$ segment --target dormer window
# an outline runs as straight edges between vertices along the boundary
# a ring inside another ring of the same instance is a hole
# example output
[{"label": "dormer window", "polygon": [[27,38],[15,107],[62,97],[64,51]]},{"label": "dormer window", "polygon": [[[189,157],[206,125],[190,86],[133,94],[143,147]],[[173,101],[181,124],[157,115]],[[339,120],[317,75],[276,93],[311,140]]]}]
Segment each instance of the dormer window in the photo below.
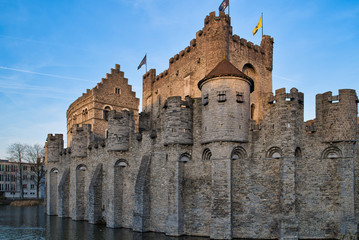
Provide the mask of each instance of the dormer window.
[{"label": "dormer window", "polygon": [[226,91],[220,91],[216,92],[218,93],[218,102],[225,102],[226,100]]}]

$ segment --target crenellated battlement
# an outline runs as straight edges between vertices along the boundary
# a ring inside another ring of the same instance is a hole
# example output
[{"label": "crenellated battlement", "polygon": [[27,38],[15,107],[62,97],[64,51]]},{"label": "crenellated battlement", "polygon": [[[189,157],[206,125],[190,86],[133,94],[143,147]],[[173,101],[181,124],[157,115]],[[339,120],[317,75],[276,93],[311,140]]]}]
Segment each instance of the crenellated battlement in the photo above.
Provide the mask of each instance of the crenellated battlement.
[{"label": "crenellated battlement", "polygon": [[216,22],[219,21],[224,21],[228,23],[230,23],[230,17],[226,14],[225,13],[225,12],[220,11],[218,16],[216,16],[216,12],[210,12],[210,14],[206,16],[204,20],[204,24],[205,26],[212,23],[216,21]]},{"label": "crenellated battlement", "polygon": [[332,95],[332,92],[330,91],[326,92],[322,94],[318,94],[316,95],[316,99],[321,103],[326,105],[334,103],[346,104],[348,102],[346,101],[353,102],[357,102],[358,100],[356,93],[356,91],[352,89],[340,89],[338,95]]},{"label": "crenellated battlement", "polygon": [[304,94],[301,92],[297,92],[299,91],[295,88],[292,88],[289,93],[287,93],[285,88],[280,88],[282,89],[277,89],[274,96],[272,92],[266,94],[265,100],[266,98],[266,103],[271,104],[281,103],[288,102],[292,102],[292,103],[296,102],[302,105],[303,105],[304,101]]},{"label": "crenellated battlement", "polygon": [[63,134],[48,134],[46,141],[62,141],[63,139]]},{"label": "crenellated battlement", "polygon": [[85,124],[81,125],[77,124],[73,126],[72,131],[74,133],[85,132],[89,132],[87,133],[91,132],[91,125],[89,124]]},{"label": "crenellated battlement", "polygon": [[174,96],[167,98],[167,99],[165,103],[163,108],[166,110],[168,110],[172,108],[192,108],[193,101],[192,100],[190,97],[186,97],[184,101],[182,100],[181,96]]}]

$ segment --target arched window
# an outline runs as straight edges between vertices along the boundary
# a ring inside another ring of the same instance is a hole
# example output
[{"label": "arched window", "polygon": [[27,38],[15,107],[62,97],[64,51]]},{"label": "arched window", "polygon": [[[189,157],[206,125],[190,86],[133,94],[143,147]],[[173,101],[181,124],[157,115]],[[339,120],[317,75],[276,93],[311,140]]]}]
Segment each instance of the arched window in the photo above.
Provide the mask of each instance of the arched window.
[{"label": "arched window", "polygon": [[276,159],[280,159],[282,156],[282,152],[280,148],[276,147],[274,147],[270,148],[267,152],[266,157],[269,158]]},{"label": "arched window", "polygon": [[242,72],[251,78],[255,81],[257,78],[257,74],[255,69],[252,64],[248,63],[244,65],[243,68]]},{"label": "arched window", "polygon": [[342,153],[340,149],[336,147],[331,146],[331,147],[326,148],[322,153],[322,158],[325,159],[333,159],[340,158],[342,157]]},{"label": "arched window", "polygon": [[87,169],[86,165],[82,164],[81,164],[77,166],[76,170],[81,171],[86,171]]},{"label": "arched window", "polygon": [[106,106],[103,110],[103,119],[107,121],[108,119],[109,112],[112,110],[110,106]]},{"label": "arched window", "polygon": [[202,156],[202,160],[210,160],[212,156],[212,154],[210,150],[211,149],[205,148],[207,149],[204,149]]},{"label": "arched window", "polygon": [[128,163],[127,160],[124,159],[120,159],[116,161],[115,166],[116,167],[126,167],[130,165]]},{"label": "arched window", "polygon": [[295,158],[298,159],[302,158],[302,153],[300,148],[298,146],[295,151]]},{"label": "arched window", "polygon": [[244,159],[248,158],[246,151],[243,147],[237,146],[239,147],[236,147],[232,150],[231,155],[231,160]]},{"label": "arched window", "polygon": [[188,153],[184,153],[180,155],[179,160],[181,162],[187,162],[191,160],[191,155]]}]

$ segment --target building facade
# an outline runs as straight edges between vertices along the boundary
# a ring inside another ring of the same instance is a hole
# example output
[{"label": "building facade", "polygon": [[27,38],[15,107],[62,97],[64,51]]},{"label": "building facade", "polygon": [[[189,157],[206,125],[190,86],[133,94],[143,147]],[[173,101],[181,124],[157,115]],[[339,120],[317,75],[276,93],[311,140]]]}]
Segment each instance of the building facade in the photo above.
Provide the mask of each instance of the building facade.
[{"label": "building facade", "polygon": [[311,238],[356,238],[359,215],[359,196],[356,190],[359,186],[357,99],[356,90],[342,89],[337,96],[329,92],[316,95],[316,118],[304,123],[303,110],[304,95],[293,87],[289,92],[281,88],[272,93],[272,73],[273,39],[269,36],[263,36],[261,45],[255,45],[232,33],[229,17],[222,12],[217,17],[214,12],[205,17],[203,29],[197,32],[196,38],[190,41],[190,45],[169,60],[169,68],[158,75],[153,68],[143,76],[143,108],[138,120],[135,111],[109,111],[106,124],[108,134],[97,136],[93,124],[71,125],[72,142],[64,149],[63,134],[47,135],[46,150],[47,214],[87,221],[91,223],[104,222],[111,228],[124,227],[140,232],[152,231],[174,236],[186,235],[207,236],[216,239],[247,238],[286,239]]},{"label": "building facade", "polygon": [[[12,162],[8,160],[0,160],[0,195],[7,198],[12,199],[17,199],[21,198],[20,177],[22,178],[23,198],[26,199],[32,199],[37,198],[37,186],[35,178],[35,170],[36,164],[28,163],[22,163],[21,165],[23,170],[22,172],[22,176],[20,176],[19,166],[19,163],[15,162]],[[39,191],[39,197],[44,199],[44,183],[41,183]]]}]

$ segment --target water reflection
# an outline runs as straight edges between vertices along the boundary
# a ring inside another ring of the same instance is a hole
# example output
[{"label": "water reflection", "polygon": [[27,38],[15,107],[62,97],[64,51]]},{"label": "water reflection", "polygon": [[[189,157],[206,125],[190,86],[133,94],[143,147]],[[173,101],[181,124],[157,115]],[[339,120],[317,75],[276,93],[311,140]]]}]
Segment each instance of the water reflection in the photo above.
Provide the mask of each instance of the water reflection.
[{"label": "water reflection", "polygon": [[105,226],[89,224],[84,221],[73,221],[68,218],[59,218],[55,216],[45,216],[43,207],[22,207],[0,206],[0,239],[15,239],[19,240],[28,239],[74,240],[90,240],[94,239],[119,240],[203,240],[208,238],[196,237],[191,237],[185,236],[180,238],[165,236],[164,234],[152,233],[139,233],[131,231],[127,229],[116,229],[106,228]]}]

